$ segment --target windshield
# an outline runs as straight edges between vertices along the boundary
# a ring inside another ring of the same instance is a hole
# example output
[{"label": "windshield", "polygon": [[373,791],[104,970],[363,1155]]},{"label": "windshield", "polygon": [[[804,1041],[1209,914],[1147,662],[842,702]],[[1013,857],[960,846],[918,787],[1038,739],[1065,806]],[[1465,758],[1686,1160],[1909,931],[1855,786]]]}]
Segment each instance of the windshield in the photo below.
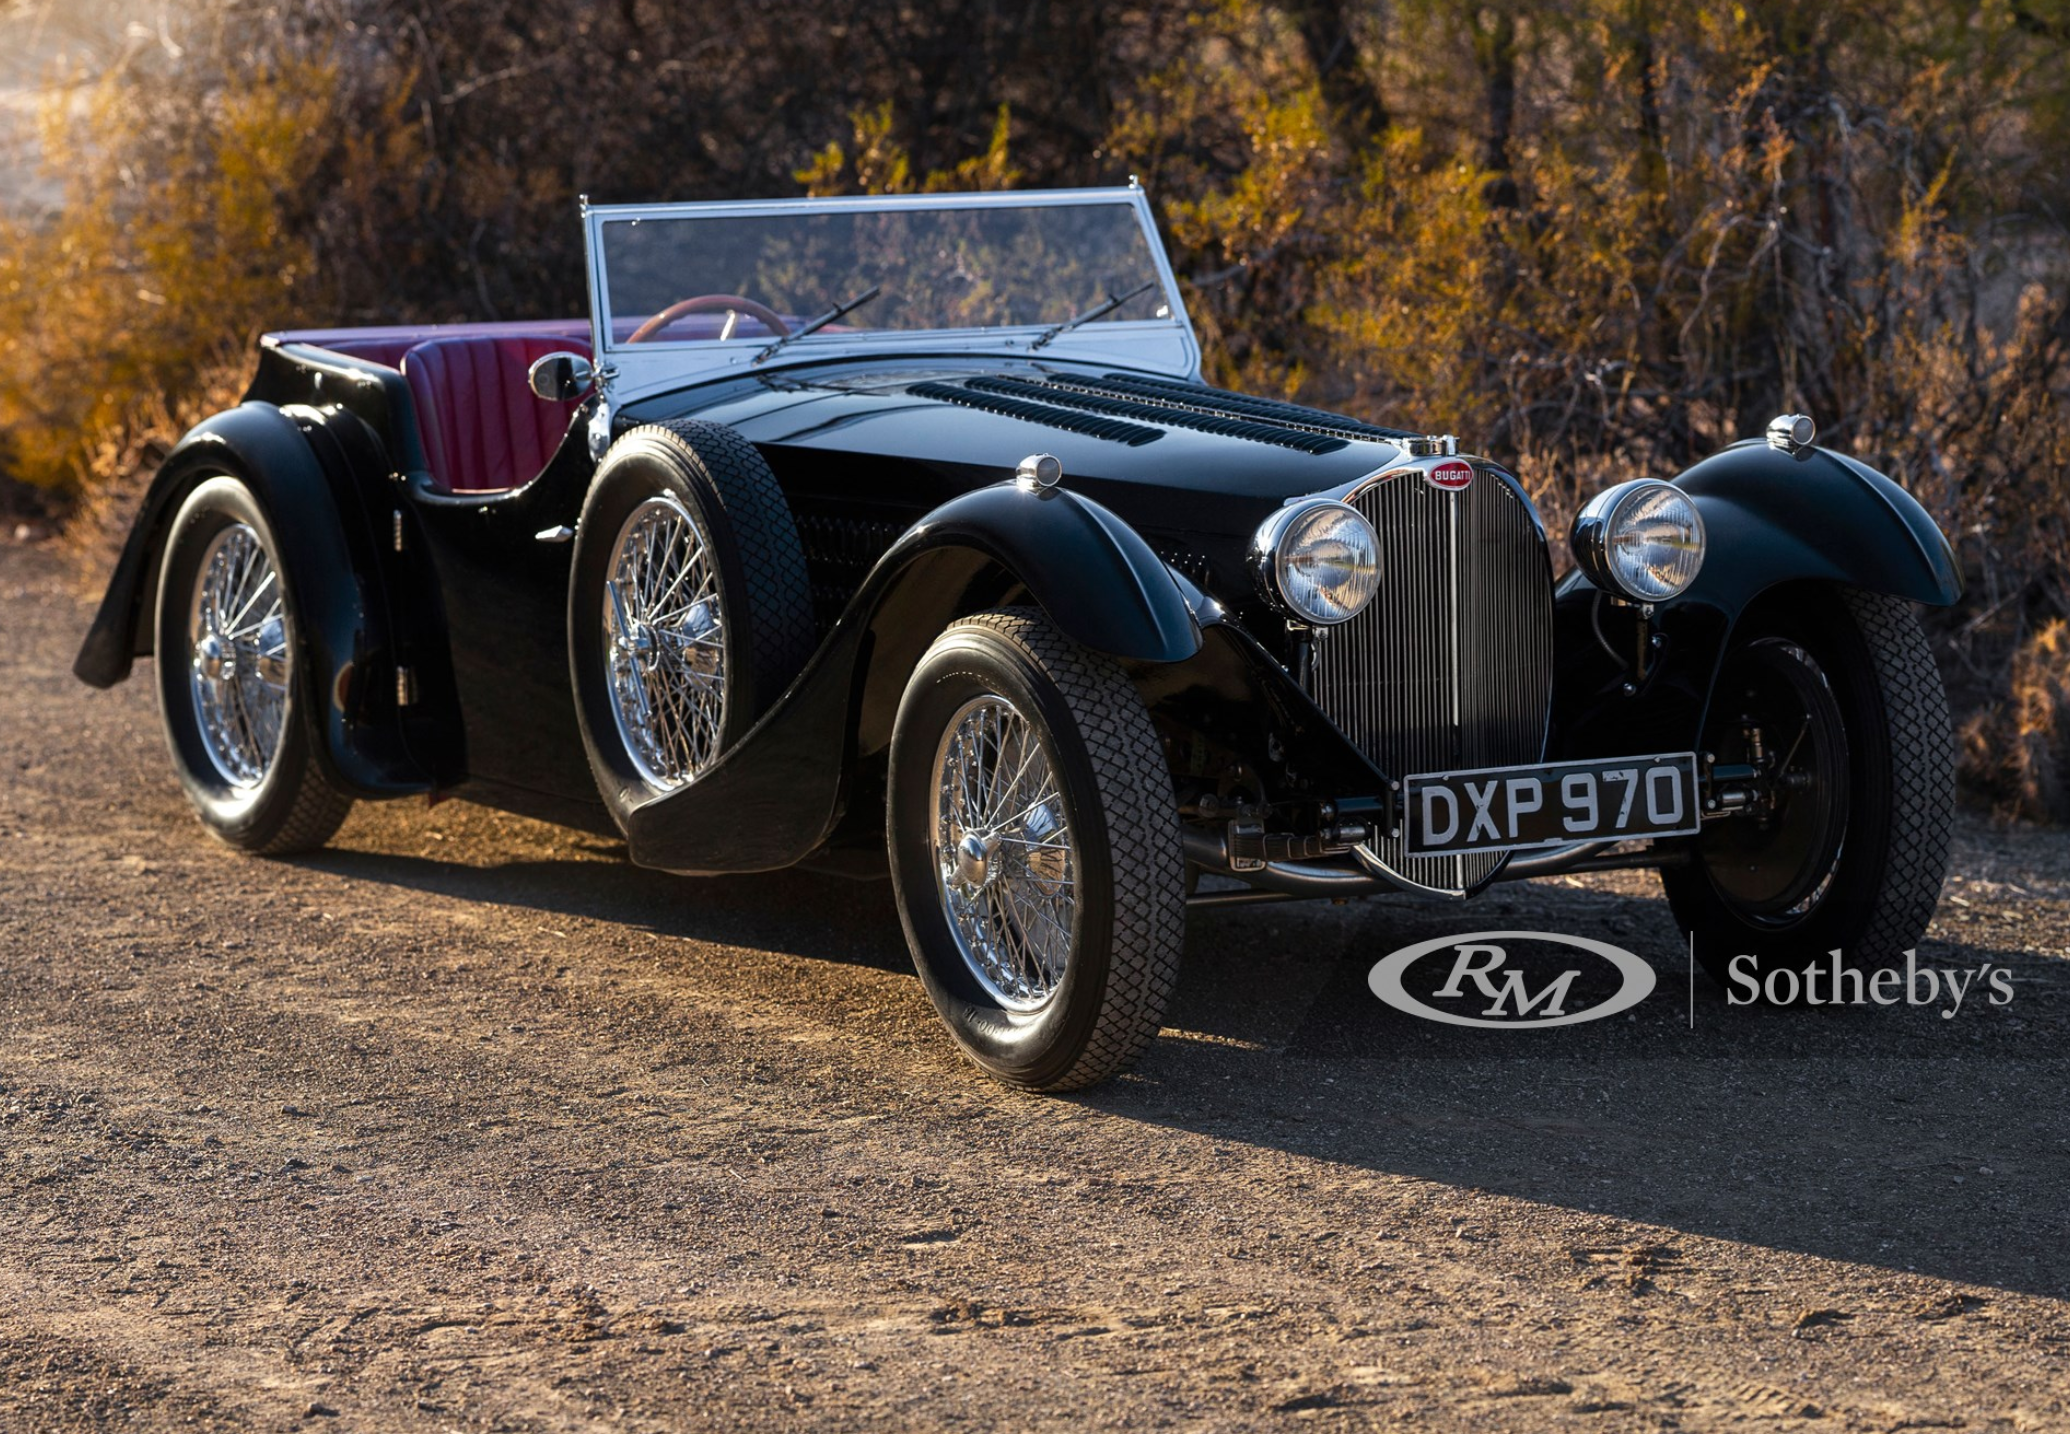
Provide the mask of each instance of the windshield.
[{"label": "windshield", "polygon": [[820,331],[825,337],[862,332],[968,331],[1059,326],[1117,297],[1133,295],[1084,326],[1173,319],[1158,257],[1135,203],[1109,201],[1025,203],[985,196],[986,203],[813,202],[702,214],[672,210],[621,218],[606,210],[596,228],[610,344],[732,343],[761,345],[877,288],[881,291]]}]

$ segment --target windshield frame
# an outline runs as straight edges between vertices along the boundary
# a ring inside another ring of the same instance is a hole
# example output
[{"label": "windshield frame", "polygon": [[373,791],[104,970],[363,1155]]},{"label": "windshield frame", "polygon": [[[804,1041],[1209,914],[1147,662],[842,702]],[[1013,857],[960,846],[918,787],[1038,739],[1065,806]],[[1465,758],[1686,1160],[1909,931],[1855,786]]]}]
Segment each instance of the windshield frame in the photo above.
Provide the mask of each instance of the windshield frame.
[{"label": "windshield frame", "polygon": [[[704,379],[772,371],[795,364],[853,357],[970,353],[1051,359],[1084,359],[1184,378],[1199,378],[1201,353],[1144,190],[1133,183],[1125,187],[646,204],[593,205],[582,199],[593,349],[614,405]],[[821,331],[790,343],[766,362],[754,362],[764,343],[710,339],[661,340],[631,344],[612,338],[604,261],[603,226],[632,219],[690,219],[934,209],[1015,208],[1111,204],[1133,208],[1169,312],[1165,319],[1103,321],[1066,332],[1038,351],[1030,346],[1050,325],[1037,324],[971,329]]]}]

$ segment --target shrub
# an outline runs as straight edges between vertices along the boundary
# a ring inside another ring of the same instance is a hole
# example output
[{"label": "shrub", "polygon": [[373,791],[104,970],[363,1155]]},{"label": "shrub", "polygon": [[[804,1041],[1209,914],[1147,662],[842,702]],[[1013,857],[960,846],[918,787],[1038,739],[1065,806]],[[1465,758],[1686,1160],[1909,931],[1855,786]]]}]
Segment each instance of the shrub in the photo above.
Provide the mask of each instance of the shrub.
[{"label": "shrub", "polygon": [[250,362],[243,352],[226,352],[190,375],[177,388],[143,394],[113,418],[94,427],[74,458],[78,483],[74,501],[58,540],[83,583],[95,588],[105,583],[119,556],[151,478],[183,434],[205,418],[239,402],[250,378]]},{"label": "shrub", "polygon": [[2070,51],[2056,6],[1969,6],[1950,0],[1559,1],[1548,5],[1141,0],[1135,5],[740,0],[543,7],[526,0],[188,0],[184,53],[62,88],[45,125],[46,155],[67,196],[52,216],[0,215],[0,473],[83,495],[81,550],[102,552],[130,474],[202,400],[228,391],[254,332],[278,324],[518,317],[581,306],[580,192],[607,199],[1115,182],[1137,171],[1158,205],[1214,379],[1457,435],[1516,467],[1558,533],[1585,496],[1619,477],[1669,473],[1791,409],[1814,413],[1824,442],[1880,466],[1922,498],[1957,541],[1970,591],[1933,629],[1968,743],[1963,778],[2001,811],[2061,812],[2062,761],[2049,754],[2051,624],[2070,617],[2070,241]]},{"label": "shrub", "polygon": [[[1403,5],[1356,39],[1368,58],[1357,80],[1385,90],[1387,125],[1347,128],[1309,24],[1321,7],[1217,6],[1201,12],[1123,113],[1116,143],[1153,178],[1218,377],[1254,387],[1289,387],[1376,419],[1449,432],[1514,464],[1557,531],[1585,494],[1620,477],[1669,474],[1789,410],[1814,413],[1823,442],[1882,468],[1920,497],[1957,541],[1970,593],[1933,624],[1958,711],[1977,713],[1964,778],[2005,808],[2060,811],[2066,797],[2041,754],[2048,723],[2029,635],[2070,614],[2070,251],[2060,222],[2070,191],[2060,154],[2070,59],[2058,30],[2024,12],[1914,0],[1810,6],[1663,1],[1538,7]],[[2009,731],[2021,734],[2017,777],[1993,761]]]},{"label": "shrub", "polygon": [[2070,823],[2070,625],[2057,619],[2036,632],[2019,648],[2012,664],[2009,696],[1976,709],[1961,725],[1960,763],[1972,790],[1987,798],[1999,816]]},{"label": "shrub", "polygon": [[337,310],[342,288],[324,218],[343,212],[371,225],[380,189],[413,162],[412,132],[390,113],[369,140],[367,77],[353,75],[338,52],[301,46],[287,37],[255,65],[239,52],[191,56],[176,76],[116,72],[81,86],[58,86],[45,109],[42,141],[44,167],[64,180],[65,200],[54,216],[0,216],[0,433],[6,465],[20,481],[65,491],[93,487],[109,434],[147,430],[160,415],[185,410],[195,380],[227,346],[245,351],[260,329]]}]

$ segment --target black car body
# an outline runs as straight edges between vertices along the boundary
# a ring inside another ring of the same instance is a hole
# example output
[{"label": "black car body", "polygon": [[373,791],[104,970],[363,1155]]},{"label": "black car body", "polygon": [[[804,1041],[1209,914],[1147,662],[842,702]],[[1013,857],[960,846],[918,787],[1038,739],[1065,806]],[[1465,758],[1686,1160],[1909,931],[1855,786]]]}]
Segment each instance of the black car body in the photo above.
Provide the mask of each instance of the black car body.
[{"label": "black car body", "polygon": [[[292,623],[316,774],[350,798],[446,794],[625,836],[636,863],[700,875],[814,864],[860,875],[885,869],[887,761],[907,684],[944,630],[976,613],[1025,610],[1126,676],[1155,729],[1192,903],[1409,889],[1462,898],[1509,877],[1592,866],[1654,865],[1697,872],[1786,836],[1782,859],[1818,867],[1763,886],[1754,907],[1804,888],[1838,901],[1843,837],[1790,810],[1900,780],[1865,760],[1854,709],[1765,717],[1748,738],[1733,662],[1760,631],[1775,651],[1825,652],[1780,614],[1855,612],[1851,633],[1885,622],[1860,603],[1950,604],[1960,591],[1950,547],[1920,505],[1887,478],[1788,425],[1708,458],[1672,481],[1700,516],[1694,579],[1658,601],[1616,591],[1598,551],[1556,587],[1550,537],[1514,475],[1448,438],[1208,387],[1161,248],[1152,257],[1162,311],[1138,322],[1084,323],[1036,344],[1051,320],[955,335],[836,326],[750,362],[728,309],[725,364],[714,340],[639,348],[609,319],[604,225],[668,221],[695,208],[585,209],[593,255],[591,322],[270,334],[245,402],[190,432],[154,482],[76,668],[88,683],[113,684],[170,629],[150,619],[175,516],[207,477],[234,478],[266,513]],[[750,723],[690,780],[658,790],[612,780],[581,708],[570,584],[586,500],[617,443],[658,423],[745,439],[782,490],[810,586],[811,651],[768,683]],[[1657,777],[1691,803],[1666,836],[1610,826],[1417,857],[1405,780],[1417,774],[1551,770],[1535,791],[1558,791],[1559,763],[1692,756],[1688,777]],[[1273,515],[1318,497],[1349,504],[1377,535],[1376,593],[1349,619],[1321,624],[1289,612],[1258,543]],[[1875,914],[1899,899],[1910,938],[1933,908],[1920,878],[1894,896],[1883,860],[1844,937],[1898,932]],[[1114,207],[1155,237],[1139,190],[1040,196],[1038,203]],[[1789,947],[1806,911],[1742,912]],[[1112,1067],[1034,1076],[973,1050],[988,1066],[1033,1084],[1073,1084]],[[1885,764],[1937,762],[1943,727]],[[1839,688],[1846,655],[1822,657],[1810,685]],[[1873,675],[1897,661],[1872,639],[1859,659]],[[1013,196],[948,196],[905,204],[998,202]],[[1939,776],[1910,805],[1941,810]],[[1794,668],[1769,685],[1804,688]]]}]

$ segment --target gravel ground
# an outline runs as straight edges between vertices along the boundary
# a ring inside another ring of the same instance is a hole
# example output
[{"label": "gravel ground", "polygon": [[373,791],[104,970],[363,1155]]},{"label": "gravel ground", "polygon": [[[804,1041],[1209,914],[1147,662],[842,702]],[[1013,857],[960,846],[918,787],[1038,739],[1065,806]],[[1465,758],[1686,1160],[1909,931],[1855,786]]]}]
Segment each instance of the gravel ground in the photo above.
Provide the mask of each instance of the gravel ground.
[{"label": "gravel ground", "polygon": [[[887,888],[800,874],[695,882],[629,868],[619,846],[461,804],[360,807],[328,852],[292,863],[244,859],[201,834],[169,774],[146,681],[94,694],[67,672],[90,611],[41,549],[0,547],[4,866],[0,878],[0,1429],[1041,1428],[1389,1424],[1494,1429],[2070,1429],[2069,835],[1967,824],[1926,963],[2007,969],[2018,996],[2002,1008],[1748,1011],[1696,978],[1650,877],[1567,878],[1501,889],[1469,910],[1397,900],[1197,913],[1172,1023],[1134,1075],[1077,1098],[1035,1098],[994,1087],[959,1061],[910,971]],[[1534,1033],[1438,1028],[1380,1007],[1363,983],[1376,957],[1416,939],[1501,926],[1611,940],[1656,964],[1660,988],[1628,1018]]]}]

